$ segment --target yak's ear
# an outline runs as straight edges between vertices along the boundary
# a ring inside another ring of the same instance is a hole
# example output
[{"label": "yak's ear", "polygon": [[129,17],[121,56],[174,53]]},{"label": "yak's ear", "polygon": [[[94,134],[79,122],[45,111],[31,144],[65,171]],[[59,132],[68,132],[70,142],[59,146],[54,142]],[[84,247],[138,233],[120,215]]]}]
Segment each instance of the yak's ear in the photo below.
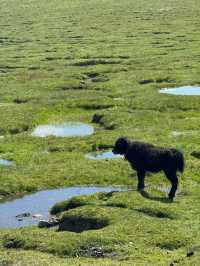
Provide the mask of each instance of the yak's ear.
[{"label": "yak's ear", "polygon": [[118,143],[121,148],[121,149],[124,153],[127,149],[130,143],[129,139],[125,137],[122,137],[118,139]]},{"label": "yak's ear", "polygon": [[130,142],[128,138],[126,137],[121,137],[121,142],[125,145],[127,146]]}]

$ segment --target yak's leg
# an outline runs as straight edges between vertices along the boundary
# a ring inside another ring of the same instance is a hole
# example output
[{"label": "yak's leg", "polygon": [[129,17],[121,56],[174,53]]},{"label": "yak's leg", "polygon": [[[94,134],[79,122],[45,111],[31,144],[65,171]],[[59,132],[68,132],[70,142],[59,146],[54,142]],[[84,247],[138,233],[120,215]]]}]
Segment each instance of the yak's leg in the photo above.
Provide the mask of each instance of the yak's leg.
[{"label": "yak's leg", "polygon": [[178,185],[178,179],[176,173],[177,172],[173,172],[169,173],[170,172],[165,172],[165,174],[169,181],[171,182],[172,186],[170,191],[168,195],[169,199],[173,199],[175,196]]},{"label": "yak's leg", "polygon": [[137,190],[139,191],[144,190],[145,185],[144,184],[145,175],[145,171],[137,171],[138,181]]}]

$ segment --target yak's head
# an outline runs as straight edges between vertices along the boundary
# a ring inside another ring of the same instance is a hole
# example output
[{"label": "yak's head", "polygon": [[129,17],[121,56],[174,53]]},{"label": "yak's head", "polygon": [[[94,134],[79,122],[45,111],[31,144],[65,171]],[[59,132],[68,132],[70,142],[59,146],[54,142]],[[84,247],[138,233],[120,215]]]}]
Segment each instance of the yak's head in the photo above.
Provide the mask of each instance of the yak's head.
[{"label": "yak's head", "polygon": [[120,137],[122,138],[118,138],[112,151],[115,154],[125,155],[126,154],[130,144],[130,141],[126,138],[124,137]]}]

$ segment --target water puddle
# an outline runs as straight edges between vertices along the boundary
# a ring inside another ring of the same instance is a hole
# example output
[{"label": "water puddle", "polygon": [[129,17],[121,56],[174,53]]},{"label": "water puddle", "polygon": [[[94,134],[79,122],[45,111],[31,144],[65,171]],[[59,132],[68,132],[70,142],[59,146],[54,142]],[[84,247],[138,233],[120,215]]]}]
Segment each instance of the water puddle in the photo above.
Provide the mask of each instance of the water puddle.
[{"label": "water puddle", "polygon": [[175,137],[180,136],[189,136],[196,135],[200,132],[197,130],[188,130],[186,131],[172,131],[171,135]]},{"label": "water puddle", "polygon": [[4,202],[0,204],[0,228],[18,228],[22,227],[27,226],[37,225],[39,220],[47,220],[50,218],[49,209],[56,203],[70,198],[76,196],[93,194],[99,192],[123,191],[125,189],[118,187],[98,187],[92,186],[94,187],[70,187],[62,189],[55,189],[38,192],[30,195],[25,196],[22,198]]},{"label": "water puddle", "polygon": [[0,166],[10,166],[14,164],[13,162],[5,159],[0,158]]},{"label": "water puddle", "polygon": [[180,95],[193,96],[191,95],[195,96],[200,95],[200,86],[181,86],[183,87],[171,88],[166,88],[159,90],[160,93],[176,95]]},{"label": "water puddle", "polygon": [[108,151],[104,152],[96,152],[88,154],[86,154],[86,158],[94,160],[110,159],[116,159],[123,158],[123,156],[114,154],[112,151]]},{"label": "water puddle", "polygon": [[35,128],[36,129],[32,132],[32,136],[43,137],[51,136],[62,137],[68,137],[83,136],[87,136],[93,134],[94,130],[92,126],[83,123],[75,122],[69,122],[59,125],[41,125]]}]

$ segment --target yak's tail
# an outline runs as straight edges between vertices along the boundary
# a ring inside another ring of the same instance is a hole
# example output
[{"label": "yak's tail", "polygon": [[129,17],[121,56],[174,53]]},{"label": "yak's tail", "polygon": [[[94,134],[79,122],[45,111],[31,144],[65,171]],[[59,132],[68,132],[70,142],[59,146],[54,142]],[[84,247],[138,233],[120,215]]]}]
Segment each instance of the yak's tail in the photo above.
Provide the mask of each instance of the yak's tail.
[{"label": "yak's tail", "polygon": [[177,169],[178,171],[183,172],[185,167],[185,162],[184,158],[183,153],[175,149],[173,149],[173,153],[175,154],[173,154],[176,159],[176,163]]}]

